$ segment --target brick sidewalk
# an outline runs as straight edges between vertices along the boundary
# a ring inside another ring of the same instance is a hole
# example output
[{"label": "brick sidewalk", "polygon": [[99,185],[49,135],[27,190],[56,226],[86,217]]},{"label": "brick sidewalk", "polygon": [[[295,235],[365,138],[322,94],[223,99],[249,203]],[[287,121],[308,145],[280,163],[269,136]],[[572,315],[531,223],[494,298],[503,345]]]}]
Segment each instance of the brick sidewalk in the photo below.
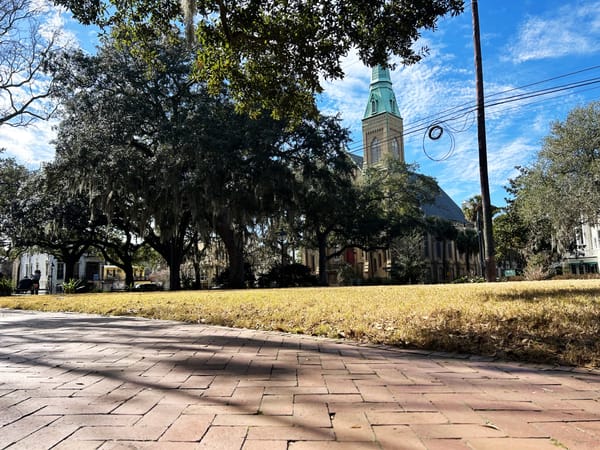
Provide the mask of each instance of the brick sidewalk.
[{"label": "brick sidewalk", "polygon": [[0,448],[21,449],[242,449],[247,450],[362,449],[600,449],[600,376],[597,372],[557,370],[533,366],[372,347],[295,335],[131,318],[0,310]]}]

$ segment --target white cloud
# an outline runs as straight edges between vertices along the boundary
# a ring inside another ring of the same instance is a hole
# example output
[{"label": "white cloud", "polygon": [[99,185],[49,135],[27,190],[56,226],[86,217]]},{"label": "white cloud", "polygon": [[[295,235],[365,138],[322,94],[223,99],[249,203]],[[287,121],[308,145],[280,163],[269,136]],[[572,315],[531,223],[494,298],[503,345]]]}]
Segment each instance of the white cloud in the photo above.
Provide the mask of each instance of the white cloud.
[{"label": "white cloud", "polygon": [[15,157],[20,162],[34,169],[39,168],[42,163],[54,159],[54,149],[49,143],[55,138],[56,133],[53,128],[55,124],[53,121],[38,121],[33,124],[26,127],[16,127],[4,126],[0,127],[0,147],[7,149],[5,156]]},{"label": "white cloud", "polygon": [[[27,126],[13,127],[6,124],[0,127],[0,148],[6,148],[6,155],[14,157],[20,162],[27,165],[31,168],[38,168],[41,164],[54,158],[54,149],[50,142],[54,139],[56,134],[53,128],[56,124],[56,120],[45,121],[36,120]],[[31,10],[35,15],[36,21],[33,25],[37,25],[39,34],[45,41],[53,40],[55,49],[61,49],[72,48],[78,44],[74,34],[67,29],[64,9],[56,7],[46,0],[32,0],[29,6]],[[25,83],[22,89],[11,92],[14,101],[19,104],[30,99],[32,95],[38,95],[46,92],[49,80],[42,75],[29,83]],[[45,98],[37,101],[30,109],[43,116],[55,107],[54,100]],[[11,74],[15,83],[27,74],[16,72],[12,68],[7,68],[7,73]],[[10,108],[9,98],[5,95],[0,95],[0,108]],[[40,41],[39,45],[44,46],[46,42]]]},{"label": "white cloud", "polygon": [[[550,12],[543,16],[530,16],[521,25],[516,41],[509,46],[510,58],[513,62],[520,63],[527,61],[562,57],[568,55],[580,55],[597,53],[600,47],[600,2],[593,2],[585,4],[573,4],[565,5],[558,9]],[[587,24],[584,30],[582,24]]]}]

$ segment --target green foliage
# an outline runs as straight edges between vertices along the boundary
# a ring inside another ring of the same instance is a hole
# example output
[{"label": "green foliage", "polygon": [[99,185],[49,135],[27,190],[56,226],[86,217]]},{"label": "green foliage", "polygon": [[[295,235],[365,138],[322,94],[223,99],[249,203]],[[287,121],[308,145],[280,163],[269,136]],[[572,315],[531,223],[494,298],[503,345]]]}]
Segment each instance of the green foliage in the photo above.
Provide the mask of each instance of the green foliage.
[{"label": "green foliage", "polygon": [[423,256],[423,232],[419,230],[412,230],[409,234],[393,239],[390,249],[392,259],[392,263],[390,277],[396,282],[407,284],[415,284],[424,282],[428,268],[427,262]]},{"label": "green foliage", "polygon": [[69,181],[60,170],[55,170],[54,164],[47,164],[40,171],[33,174],[21,185],[16,199],[12,201],[10,230],[8,234],[12,237],[16,247],[25,249],[34,247],[54,255],[65,263],[65,275],[67,279],[74,276],[73,271],[75,265],[83,253],[89,249],[94,239],[95,231],[98,223],[92,212],[86,192],[75,192],[70,189]]},{"label": "green foliage", "polygon": [[485,278],[478,276],[470,276],[467,275],[460,277],[452,281],[452,283],[456,284],[471,283],[485,283]]},{"label": "green foliage", "polygon": [[318,279],[311,272],[310,268],[301,264],[295,263],[282,266],[278,265],[274,266],[268,273],[260,276],[258,282],[259,287],[271,287],[275,286],[280,287],[297,287],[318,286]]},{"label": "green foliage", "polygon": [[17,163],[14,158],[3,157],[4,149],[0,149],[0,236],[8,238],[12,237],[15,230],[12,216],[13,206],[18,197],[21,188],[27,181],[30,176],[30,172],[23,166]]},{"label": "green foliage", "polygon": [[62,284],[64,294],[72,294],[80,292],[83,292],[87,290],[87,283],[85,280],[77,279],[70,279]]},{"label": "green foliage", "polygon": [[357,189],[353,177],[357,167],[345,150],[348,140],[348,131],[342,128],[338,117],[319,116],[314,120],[307,120],[292,133],[290,166],[294,176],[293,194],[288,209],[290,227],[294,232],[294,239],[306,248],[319,249],[319,269],[321,284],[327,285],[326,261],[334,255],[327,255],[328,248],[343,249],[352,240],[353,224],[356,215]]},{"label": "green foliage", "polygon": [[413,229],[424,229],[425,225],[422,208],[424,204],[432,202],[439,191],[439,187],[433,178],[416,173],[417,166],[407,164],[396,158],[386,158],[383,166],[372,166],[367,168],[359,180],[360,197],[357,210],[362,213],[356,217],[355,227],[359,246],[365,248],[382,248],[387,247],[390,241],[397,237],[405,235]]},{"label": "green foliage", "polygon": [[217,286],[225,288],[235,288],[254,287],[256,280],[254,273],[250,264],[246,262],[244,265],[244,282],[241,286],[236,284],[232,285],[231,280],[231,267],[227,267],[227,268],[217,275],[214,281]]},{"label": "green foliage", "polygon": [[515,266],[522,268],[525,264],[525,260],[528,253],[528,244],[529,230],[525,225],[519,216],[510,205],[505,212],[495,217],[493,223],[494,240],[496,253],[496,260],[499,264],[506,263],[511,267]]},{"label": "green foliage", "polygon": [[527,264],[524,270],[524,276],[526,280],[535,281],[543,280],[549,278],[551,274],[549,269],[550,265],[550,256],[546,253],[536,253],[531,255],[530,255],[527,261]]},{"label": "green foliage", "polygon": [[597,194],[600,184],[600,102],[593,102],[586,106],[573,109],[564,122],[557,121],[552,124],[550,133],[544,140],[542,149],[538,153],[535,161],[528,168],[520,168],[520,175],[512,181],[509,192],[513,194],[515,211],[529,232],[530,252],[555,251],[561,254],[567,253],[573,242],[574,230],[579,227],[581,221],[593,223],[597,221],[600,208],[600,198]]},{"label": "green foliage", "polygon": [[10,280],[6,278],[0,278],[0,296],[7,296],[11,295],[14,290],[14,286],[11,280]]},{"label": "green foliage", "polygon": [[344,264],[338,269],[337,273],[338,281],[339,285],[344,286],[348,286],[356,284],[359,278],[354,268],[351,264]]},{"label": "green foliage", "polygon": [[68,7],[81,22],[108,26],[121,44],[135,49],[150,60],[155,54],[155,42],[172,38],[173,21],[184,21],[183,27],[194,31],[193,36],[197,50],[195,76],[207,84],[212,93],[219,92],[225,82],[230,88],[236,105],[253,114],[259,114],[265,109],[273,112],[274,117],[287,117],[299,124],[308,114],[316,115],[314,94],[322,91],[321,80],[343,78],[341,59],[353,49],[357,49],[360,59],[367,65],[386,64],[390,55],[397,55],[405,65],[418,61],[428,50],[414,46],[422,29],[435,29],[438,18],[448,13],[457,14],[463,11],[463,0],[433,0],[414,2],[404,2],[348,0],[343,2],[290,0],[264,0],[249,2],[225,2],[213,0],[189,1],[182,17],[178,1],[137,0],[126,2],[119,0],[96,0],[83,3],[78,0],[55,0],[55,3]]},{"label": "green foliage", "polygon": [[460,253],[465,254],[466,258],[467,271],[470,271],[471,256],[479,254],[479,247],[480,245],[478,232],[472,228],[466,228],[459,230],[455,241],[457,248]]}]

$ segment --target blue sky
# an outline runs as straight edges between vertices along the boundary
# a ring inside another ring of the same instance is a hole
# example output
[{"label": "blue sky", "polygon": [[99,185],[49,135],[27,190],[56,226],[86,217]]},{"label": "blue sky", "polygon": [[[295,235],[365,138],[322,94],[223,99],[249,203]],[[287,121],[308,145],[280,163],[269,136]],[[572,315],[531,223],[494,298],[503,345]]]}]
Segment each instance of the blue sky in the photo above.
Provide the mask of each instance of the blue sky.
[{"label": "blue sky", "polygon": [[[404,122],[406,161],[419,164],[419,171],[436,178],[443,189],[459,204],[480,192],[476,113],[445,115],[454,119],[442,124],[446,132],[438,142],[423,140],[425,130],[417,130],[433,123],[452,108],[475,106],[475,80],[471,6],[467,0],[465,12],[461,16],[444,18],[435,32],[423,34],[422,44],[430,49],[430,54],[415,66],[397,68],[391,74],[396,96]],[[479,0],[479,8],[485,94],[489,101],[594,79],[600,80],[600,67],[584,71],[600,64],[600,1],[514,0],[499,1]],[[600,82],[589,85],[486,108],[486,123],[489,178],[492,203],[498,206],[505,205],[507,179],[516,176],[515,166],[528,164],[540,148],[543,137],[549,134],[551,121],[564,120],[570,109],[600,99]],[[345,61],[346,80],[326,84],[326,92],[321,101],[322,108],[329,113],[341,112],[345,127],[350,127],[354,141],[349,147],[351,151],[362,152],[361,123],[367,101],[370,73],[354,56]],[[517,88],[545,80],[549,81],[521,89]],[[581,70],[578,74],[556,78]]]},{"label": "blue sky", "polygon": [[[503,103],[486,108],[486,120],[489,177],[492,203],[501,207],[505,202],[507,180],[516,174],[515,166],[528,164],[539,150],[543,137],[549,133],[551,121],[564,120],[570,109],[600,98],[600,88],[600,61],[600,0],[507,0],[503,1],[479,0],[479,7],[486,100]],[[404,122],[405,134],[405,154],[407,162],[418,164],[420,172],[435,177],[443,189],[459,204],[480,192],[478,162],[476,113],[457,113],[458,109],[473,107],[475,102],[472,24],[470,2],[466,0],[466,10],[461,16],[443,18],[435,32],[425,32],[418,45],[429,47],[429,55],[418,64],[408,67],[398,66],[392,73],[394,88]],[[353,53],[344,60],[345,79],[333,82],[324,82],[325,92],[319,99],[320,108],[327,114],[340,114],[344,125],[351,130],[350,152],[362,153],[361,122],[366,105],[371,71]],[[5,147],[9,155],[34,168],[54,157],[54,151],[50,143],[54,135],[53,124],[45,122],[25,129],[5,127],[0,130],[0,147]],[[92,50],[97,41],[95,30],[75,25],[67,19],[63,24],[80,45]],[[443,137],[435,143],[424,138],[424,127],[438,122],[442,118],[449,119],[440,123],[444,129]],[[532,92],[530,99],[505,103],[504,98]],[[553,88],[563,89],[553,94],[539,95],[535,92]],[[584,86],[573,87],[573,83],[588,83]]]}]

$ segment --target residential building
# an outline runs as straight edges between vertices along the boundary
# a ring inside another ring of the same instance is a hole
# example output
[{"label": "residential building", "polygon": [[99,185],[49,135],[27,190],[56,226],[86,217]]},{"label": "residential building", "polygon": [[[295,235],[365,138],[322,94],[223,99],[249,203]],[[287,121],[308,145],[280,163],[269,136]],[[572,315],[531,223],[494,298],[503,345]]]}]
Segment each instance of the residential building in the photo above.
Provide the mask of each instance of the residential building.
[{"label": "residential building", "polygon": [[[63,283],[65,283],[65,263],[61,261],[52,255],[45,253],[28,252],[20,255],[13,263],[13,280],[14,286],[18,286],[19,281],[25,278],[31,278],[36,270],[40,270],[40,292],[45,293],[54,293],[61,292]],[[108,264],[100,257],[90,254],[84,254],[76,265],[74,270],[75,278],[88,282],[97,290],[111,291],[125,288],[125,272],[116,266]],[[144,268],[140,266],[134,266],[134,279],[143,281],[146,277]]]},{"label": "residential building", "polygon": [[579,275],[595,273],[596,275],[599,271],[600,255],[600,224],[595,223],[582,223],[575,233],[575,247],[573,251],[562,260],[561,267],[563,274],[574,274]]}]

